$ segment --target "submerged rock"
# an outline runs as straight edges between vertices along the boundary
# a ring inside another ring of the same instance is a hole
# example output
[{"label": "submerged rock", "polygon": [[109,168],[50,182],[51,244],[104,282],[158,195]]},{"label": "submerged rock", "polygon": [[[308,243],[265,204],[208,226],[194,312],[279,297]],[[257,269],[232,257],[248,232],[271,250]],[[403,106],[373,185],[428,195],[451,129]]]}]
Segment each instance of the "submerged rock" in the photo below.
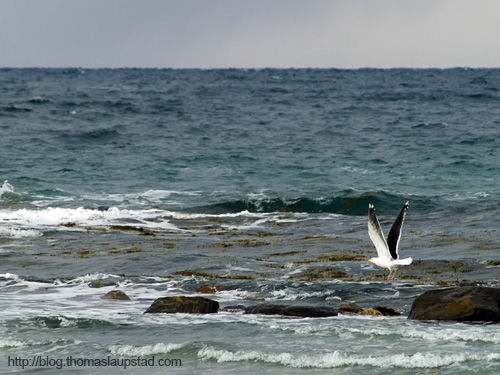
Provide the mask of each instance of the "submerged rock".
[{"label": "submerged rock", "polygon": [[192,297],[176,296],[172,297],[157,298],[152,304],[144,313],[191,313],[200,314],[217,313],[219,308],[219,303],[216,301],[202,297]]},{"label": "submerged rock", "polygon": [[131,300],[129,296],[125,293],[123,291],[117,290],[112,290],[104,295],[102,298],[107,299],[120,300],[125,301],[129,301]]},{"label": "submerged rock", "polygon": [[500,288],[469,286],[467,287],[458,287],[432,290],[425,292],[415,299],[413,303],[409,314],[408,319],[421,320],[446,320],[470,322],[500,322]]},{"label": "submerged rock", "polygon": [[216,287],[209,284],[203,284],[198,287],[197,287],[196,291],[197,293],[210,294],[214,294],[217,292],[217,288]]},{"label": "submerged rock", "polygon": [[362,308],[354,302],[349,302],[349,303],[341,305],[338,310],[338,313],[346,315],[352,315],[359,314],[363,312],[363,308]]},{"label": "submerged rock", "polygon": [[298,305],[265,304],[258,305],[250,306],[245,309],[245,314],[253,314],[276,315],[290,316],[301,317],[324,317],[337,316],[338,314],[336,309],[329,307],[322,307]]},{"label": "submerged rock", "polygon": [[219,285],[204,284],[199,285],[196,290],[197,293],[208,294],[214,294],[217,292],[226,291],[235,289],[235,287],[230,285],[225,285],[217,284]]}]

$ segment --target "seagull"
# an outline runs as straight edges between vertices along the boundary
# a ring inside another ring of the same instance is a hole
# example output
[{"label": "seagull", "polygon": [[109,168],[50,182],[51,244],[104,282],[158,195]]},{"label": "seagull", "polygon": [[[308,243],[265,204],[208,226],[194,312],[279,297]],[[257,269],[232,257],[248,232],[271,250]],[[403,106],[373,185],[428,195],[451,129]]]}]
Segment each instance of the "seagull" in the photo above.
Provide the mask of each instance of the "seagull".
[{"label": "seagull", "polygon": [[387,268],[390,272],[387,278],[387,282],[393,280],[396,272],[399,266],[411,265],[413,259],[411,257],[400,259],[398,255],[398,249],[403,222],[410,202],[406,202],[391,228],[386,241],[375,212],[374,204],[369,204],[368,221],[368,234],[376,249],[378,257],[371,258],[367,261],[383,268]]}]

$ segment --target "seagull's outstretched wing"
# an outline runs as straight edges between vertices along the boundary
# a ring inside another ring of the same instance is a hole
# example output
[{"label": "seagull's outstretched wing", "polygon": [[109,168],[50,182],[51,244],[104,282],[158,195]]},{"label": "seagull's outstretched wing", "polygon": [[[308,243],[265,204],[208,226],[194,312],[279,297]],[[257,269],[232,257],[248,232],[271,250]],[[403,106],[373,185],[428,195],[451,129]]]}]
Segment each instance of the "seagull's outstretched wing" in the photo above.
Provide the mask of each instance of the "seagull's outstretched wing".
[{"label": "seagull's outstretched wing", "polygon": [[394,260],[398,259],[398,248],[401,236],[401,233],[404,220],[409,204],[407,201],[392,226],[387,239],[387,243],[390,255]]},{"label": "seagull's outstretched wing", "polygon": [[383,232],[381,228],[375,212],[374,206],[371,204],[369,204],[368,221],[368,233],[371,240],[375,246],[379,258],[391,259],[391,255],[389,251],[388,245],[384,237]]}]

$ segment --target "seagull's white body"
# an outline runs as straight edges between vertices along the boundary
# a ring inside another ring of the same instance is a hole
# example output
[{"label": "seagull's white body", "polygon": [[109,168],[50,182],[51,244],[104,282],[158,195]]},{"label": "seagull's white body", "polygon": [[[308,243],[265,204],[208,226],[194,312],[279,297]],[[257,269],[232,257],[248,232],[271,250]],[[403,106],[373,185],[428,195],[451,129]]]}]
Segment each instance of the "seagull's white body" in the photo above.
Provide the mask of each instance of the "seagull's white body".
[{"label": "seagull's white body", "polygon": [[399,259],[398,251],[399,243],[401,236],[401,232],[404,220],[409,204],[407,201],[396,219],[390,231],[386,241],[375,212],[374,206],[369,203],[368,224],[368,234],[376,249],[378,257],[371,258],[367,261],[383,268],[387,268],[390,272],[386,280],[394,280],[395,273],[400,266],[405,266],[412,263],[412,258],[410,257],[402,259]]}]

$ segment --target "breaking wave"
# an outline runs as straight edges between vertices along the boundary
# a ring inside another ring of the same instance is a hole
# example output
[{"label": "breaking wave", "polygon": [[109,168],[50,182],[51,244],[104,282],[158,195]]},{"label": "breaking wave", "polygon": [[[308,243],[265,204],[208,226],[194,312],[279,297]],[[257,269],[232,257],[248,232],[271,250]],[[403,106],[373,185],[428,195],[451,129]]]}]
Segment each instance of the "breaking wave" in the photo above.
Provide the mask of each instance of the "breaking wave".
[{"label": "breaking wave", "polygon": [[461,363],[470,361],[479,362],[496,362],[500,360],[500,354],[496,353],[481,354],[465,352],[455,353],[437,353],[419,352],[412,354],[398,353],[390,355],[360,355],[339,351],[314,355],[306,355],[294,354],[286,352],[280,353],[273,353],[257,351],[231,351],[207,346],[198,351],[198,357],[203,360],[214,360],[219,363],[226,362],[259,362],[282,365],[294,368],[335,368],[349,366],[367,366],[379,368],[432,369]]}]

